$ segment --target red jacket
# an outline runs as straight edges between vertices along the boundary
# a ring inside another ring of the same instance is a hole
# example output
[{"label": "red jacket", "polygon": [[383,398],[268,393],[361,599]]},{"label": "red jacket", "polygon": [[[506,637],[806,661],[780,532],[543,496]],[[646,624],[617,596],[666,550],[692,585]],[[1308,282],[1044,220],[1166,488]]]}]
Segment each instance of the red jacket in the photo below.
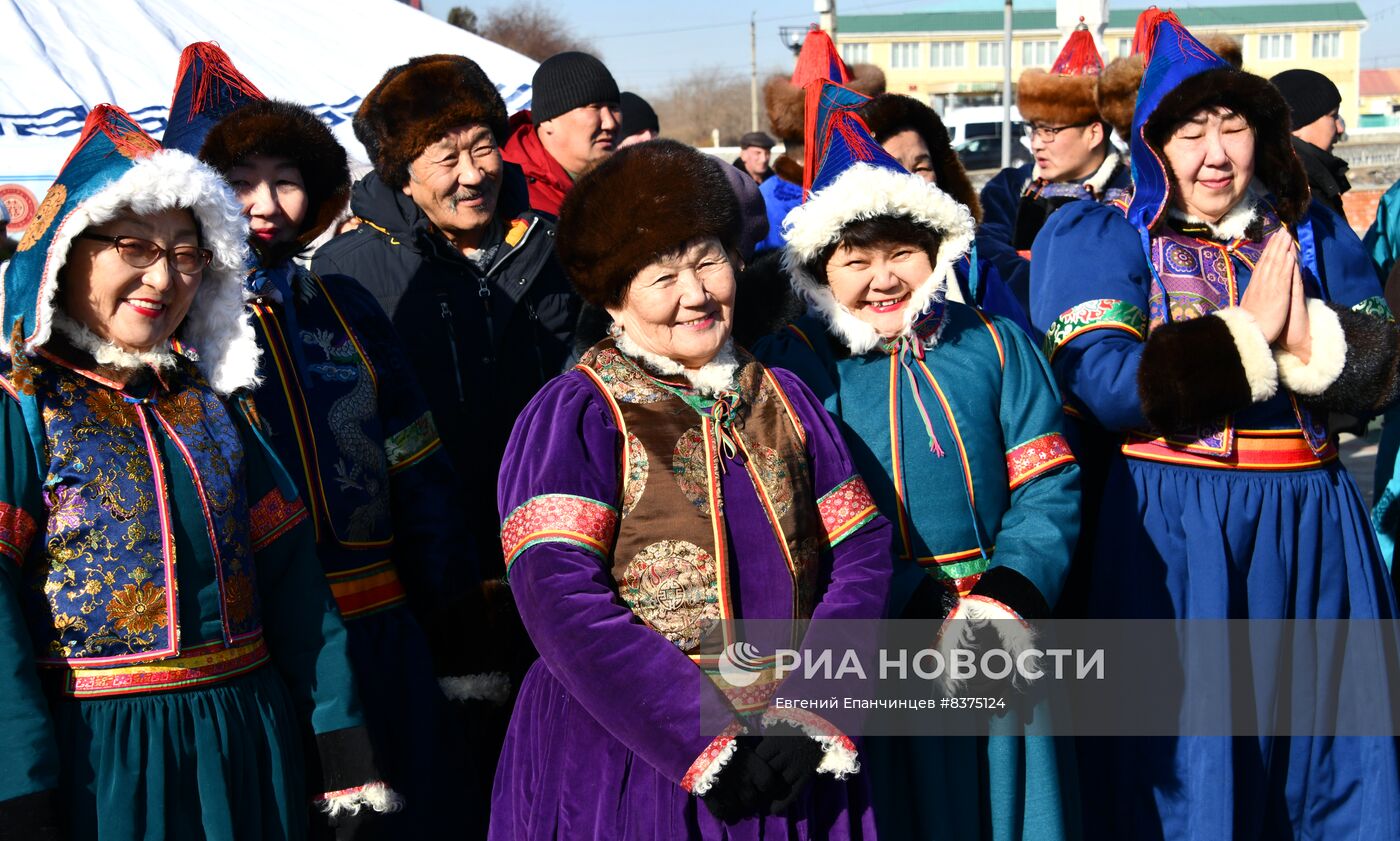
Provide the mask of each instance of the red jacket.
[{"label": "red jacket", "polygon": [[509,134],[502,152],[503,159],[521,166],[527,180],[530,206],[536,211],[550,214],[557,218],[564,196],[572,186],[573,181],[564,169],[544,148],[532,120],[530,111],[524,110],[513,115],[509,122]]}]

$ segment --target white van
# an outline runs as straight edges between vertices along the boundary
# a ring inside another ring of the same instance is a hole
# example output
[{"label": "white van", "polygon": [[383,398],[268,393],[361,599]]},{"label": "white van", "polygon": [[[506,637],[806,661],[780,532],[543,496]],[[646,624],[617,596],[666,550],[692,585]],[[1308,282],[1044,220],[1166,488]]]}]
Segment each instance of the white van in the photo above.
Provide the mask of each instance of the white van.
[{"label": "white van", "polygon": [[[949,109],[941,118],[949,133],[951,141],[955,146],[969,139],[981,136],[1000,135],[1003,117],[1003,108],[999,105],[994,106],[974,106]],[[1014,105],[1011,109],[1012,137],[1019,140],[1024,136],[1024,123],[1018,110]]]}]

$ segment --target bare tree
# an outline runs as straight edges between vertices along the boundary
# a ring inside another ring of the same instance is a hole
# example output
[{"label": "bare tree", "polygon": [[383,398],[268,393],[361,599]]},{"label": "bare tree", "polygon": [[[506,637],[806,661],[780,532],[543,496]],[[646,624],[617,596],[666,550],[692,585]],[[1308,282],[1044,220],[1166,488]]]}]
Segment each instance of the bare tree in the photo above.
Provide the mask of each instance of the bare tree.
[{"label": "bare tree", "polygon": [[539,61],[561,52],[576,50],[597,54],[594,47],[587,41],[574,33],[562,17],[535,0],[530,2],[511,5],[507,8],[487,12],[480,34],[487,39]]},{"label": "bare tree", "polygon": [[713,141],[713,129],[719,129],[721,145],[736,145],[740,136],[750,130],[750,87],[748,74],[721,67],[702,67],[673,82],[664,94],[649,100],[657,113],[663,135],[697,146],[709,146]]},{"label": "bare tree", "polygon": [[456,6],[449,10],[445,21],[452,25],[463,29],[474,34],[480,34],[478,16],[468,6]]}]

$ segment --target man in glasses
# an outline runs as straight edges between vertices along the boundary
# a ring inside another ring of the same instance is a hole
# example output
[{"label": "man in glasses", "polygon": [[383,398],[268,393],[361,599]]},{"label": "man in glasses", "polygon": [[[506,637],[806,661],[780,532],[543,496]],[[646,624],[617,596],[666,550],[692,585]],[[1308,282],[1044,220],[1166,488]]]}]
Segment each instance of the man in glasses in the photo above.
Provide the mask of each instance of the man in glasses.
[{"label": "man in glasses", "polygon": [[1029,260],[1032,243],[1052,212],[1073,200],[1111,201],[1130,187],[1130,170],[1110,143],[1110,127],[1098,110],[1094,94],[1103,63],[1089,31],[1081,24],[1069,39],[1049,72],[1030,68],[1019,77],[1018,108],[1028,124],[1026,134],[1035,163],[1005,169],[987,183],[981,194],[984,218],[976,238],[980,256],[992,260],[1029,312]]}]

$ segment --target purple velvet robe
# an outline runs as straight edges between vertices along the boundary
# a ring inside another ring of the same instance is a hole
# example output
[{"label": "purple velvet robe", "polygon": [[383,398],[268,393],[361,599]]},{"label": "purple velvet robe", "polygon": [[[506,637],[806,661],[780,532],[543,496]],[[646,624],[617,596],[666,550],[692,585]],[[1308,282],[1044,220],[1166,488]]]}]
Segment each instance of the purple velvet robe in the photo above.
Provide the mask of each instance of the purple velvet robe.
[{"label": "purple velvet robe", "polygon": [[[725,697],[685,652],[642,622],[620,598],[611,569],[611,545],[622,500],[619,427],[607,400],[586,375],[576,370],[550,382],[519,417],[504,459],[498,500],[504,517],[539,497],[580,498],[589,511],[569,529],[549,530],[548,516],[525,533],[506,527],[521,541],[508,571],[522,619],[541,654],[522,684],[495,781],[490,838],[503,839],[868,839],[876,836],[865,778],[859,773],[840,781],[823,772],[785,815],[753,817],[725,826],[683,784],[714,747],[725,725],[710,714]],[[792,618],[792,579],[747,471],[731,467],[723,473],[721,488],[729,550],[730,589],[739,618]],[[813,619],[879,619],[883,614],[892,568],[890,524],[875,512],[824,552]],[[776,369],[776,377],[804,428],[814,500],[860,483],[848,451],[828,414],[795,375]],[[779,698],[802,693],[791,679],[778,690]]]}]

